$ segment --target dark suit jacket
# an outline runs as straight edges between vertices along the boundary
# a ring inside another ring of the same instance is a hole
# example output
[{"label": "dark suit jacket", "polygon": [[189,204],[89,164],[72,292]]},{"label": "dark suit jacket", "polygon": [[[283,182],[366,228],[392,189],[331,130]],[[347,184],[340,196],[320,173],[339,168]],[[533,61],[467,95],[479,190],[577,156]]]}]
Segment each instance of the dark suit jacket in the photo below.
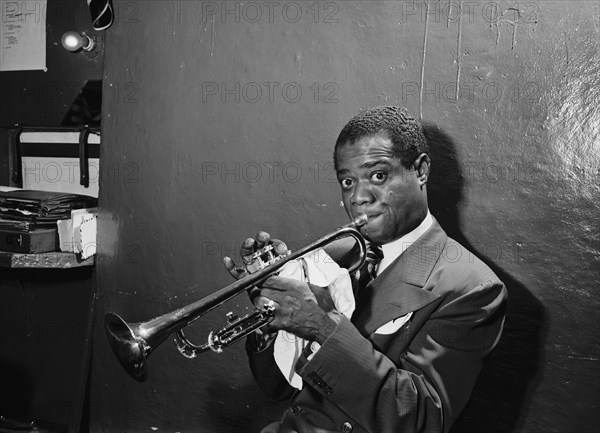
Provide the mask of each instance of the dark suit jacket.
[{"label": "dark suit jacket", "polygon": [[[362,291],[357,298],[357,308],[351,321],[340,314],[338,327],[309,362],[303,353],[296,365],[296,370],[304,380],[303,390],[296,392],[287,384],[273,360],[272,347],[258,353],[248,351],[251,369],[260,388],[274,398],[292,397],[290,407],[283,415],[280,432],[322,432],[345,431],[378,433],[447,432],[469,398],[485,357],[498,342],[504,322],[507,293],[503,284],[487,266],[457,242],[447,236],[435,219],[432,227]],[[412,311],[411,320],[391,336],[374,334],[379,327]]]}]

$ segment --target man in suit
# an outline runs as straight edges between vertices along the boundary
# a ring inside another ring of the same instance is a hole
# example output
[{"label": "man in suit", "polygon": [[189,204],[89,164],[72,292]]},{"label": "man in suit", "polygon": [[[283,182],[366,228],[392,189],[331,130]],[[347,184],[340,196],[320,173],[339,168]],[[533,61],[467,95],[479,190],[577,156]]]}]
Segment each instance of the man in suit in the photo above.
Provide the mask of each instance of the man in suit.
[{"label": "man in suit", "polygon": [[[369,243],[369,264],[360,270],[355,310],[350,320],[337,311],[326,290],[297,280],[276,276],[270,277],[262,286],[253,303],[261,307],[268,299],[275,302],[275,315],[266,332],[254,334],[247,339],[247,351],[252,372],[261,389],[273,398],[291,398],[290,406],[279,422],[266,428],[263,432],[363,432],[378,433],[447,432],[468,401],[485,357],[497,343],[503,327],[507,294],[504,285],[486,265],[446,234],[429,212],[426,187],[431,167],[427,144],[420,124],[400,107],[376,107],[364,111],[351,119],[341,132],[335,146],[335,168],[342,192],[343,204],[351,219],[365,213],[370,220],[360,230]],[[304,380],[300,392],[290,387],[274,361],[272,340],[277,330],[284,330],[311,342],[296,361],[295,370]],[[244,243],[242,254],[248,263],[250,253],[268,241],[269,235],[263,232]],[[235,278],[243,275],[230,258],[225,258],[225,266]]]}]

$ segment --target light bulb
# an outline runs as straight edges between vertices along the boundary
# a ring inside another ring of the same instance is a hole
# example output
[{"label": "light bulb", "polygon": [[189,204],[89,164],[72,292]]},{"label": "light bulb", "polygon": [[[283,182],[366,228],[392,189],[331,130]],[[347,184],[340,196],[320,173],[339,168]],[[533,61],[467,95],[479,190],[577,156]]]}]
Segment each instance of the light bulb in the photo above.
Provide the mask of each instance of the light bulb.
[{"label": "light bulb", "polygon": [[85,51],[90,51],[94,48],[95,44],[94,40],[88,36],[80,34],[74,31],[68,31],[63,34],[61,39],[61,43],[66,50],[73,52],[75,52],[81,49]]}]

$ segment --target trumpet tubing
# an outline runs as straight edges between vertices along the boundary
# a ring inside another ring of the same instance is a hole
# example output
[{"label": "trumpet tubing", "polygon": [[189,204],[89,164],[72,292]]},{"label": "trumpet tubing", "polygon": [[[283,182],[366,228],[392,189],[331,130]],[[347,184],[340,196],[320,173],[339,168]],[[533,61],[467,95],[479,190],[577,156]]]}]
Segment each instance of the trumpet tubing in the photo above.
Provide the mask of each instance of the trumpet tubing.
[{"label": "trumpet tubing", "polygon": [[274,313],[274,307],[268,305],[241,318],[229,313],[227,326],[217,332],[211,332],[206,343],[199,345],[192,344],[185,336],[183,329],[208,312],[239,294],[256,285],[277,271],[288,262],[326,245],[339,238],[349,236],[355,238],[359,249],[359,258],[356,264],[349,268],[349,272],[354,272],[364,263],[366,256],[365,240],[357,229],[368,222],[366,215],[361,215],[350,223],[324,236],[312,243],[296,251],[283,256],[279,256],[268,262],[259,270],[211,294],[188,305],[144,322],[128,323],[115,313],[106,313],[104,322],[106,334],[113,351],[121,364],[131,377],[141,382],[146,380],[148,376],[147,358],[155,348],[167,339],[171,334],[175,334],[175,342],[181,354],[192,359],[200,353],[210,350],[221,353],[223,349],[268,323]]}]

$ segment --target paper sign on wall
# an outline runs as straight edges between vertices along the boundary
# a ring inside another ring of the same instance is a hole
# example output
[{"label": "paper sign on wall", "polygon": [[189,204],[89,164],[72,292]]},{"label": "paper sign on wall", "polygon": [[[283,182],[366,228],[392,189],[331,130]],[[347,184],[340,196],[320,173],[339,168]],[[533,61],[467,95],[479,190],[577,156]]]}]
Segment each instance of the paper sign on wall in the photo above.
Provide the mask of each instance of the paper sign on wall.
[{"label": "paper sign on wall", "polygon": [[0,0],[1,11],[0,34],[0,71],[31,70],[46,70],[46,0]]}]

